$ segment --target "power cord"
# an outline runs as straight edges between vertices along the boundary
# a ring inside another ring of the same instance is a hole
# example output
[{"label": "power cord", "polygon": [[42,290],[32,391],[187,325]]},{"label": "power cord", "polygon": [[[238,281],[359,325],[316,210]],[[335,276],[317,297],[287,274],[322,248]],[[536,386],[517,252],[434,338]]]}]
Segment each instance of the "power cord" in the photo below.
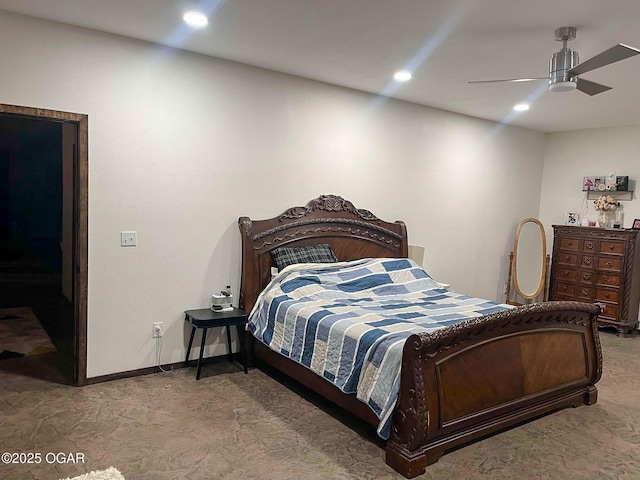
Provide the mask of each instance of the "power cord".
[{"label": "power cord", "polygon": [[584,195],[582,203],[581,219],[583,219],[587,217],[589,204],[588,195],[588,190]]},{"label": "power cord", "polygon": [[160,371],[164,373],[169,373],[173,371],[173,364],[169,370],[164,369],[161,364],[161,355],[162,347],[163,343],[164,333],[161,326],[156,327],[160,330],[160,335],[156,339],[156,346],[155,365]]}]

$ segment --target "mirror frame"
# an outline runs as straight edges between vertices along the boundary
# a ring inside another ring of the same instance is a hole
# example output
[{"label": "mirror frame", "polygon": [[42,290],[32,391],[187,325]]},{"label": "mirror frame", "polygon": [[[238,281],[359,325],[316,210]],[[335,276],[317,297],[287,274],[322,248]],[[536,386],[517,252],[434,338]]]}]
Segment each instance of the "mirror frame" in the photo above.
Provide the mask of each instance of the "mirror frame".
[{"label": "mirror frame", "polygon": [[[514,242],[513,271],[513,277],[514,287],[517,295],[526,299],[532,299],[538,297],[542,292],[546,284],[547,267],[546,256],[546,236],[544,228],[540,220],[530,217],[522,220],[518,226]],[[518,281],[517,259],[518,257],[518,247],[521,230],[526,223],[534,223],[538,225],[542,241],[541,264],[541,272],[539,285],[534,294],[526,294],[521,291]]]}]

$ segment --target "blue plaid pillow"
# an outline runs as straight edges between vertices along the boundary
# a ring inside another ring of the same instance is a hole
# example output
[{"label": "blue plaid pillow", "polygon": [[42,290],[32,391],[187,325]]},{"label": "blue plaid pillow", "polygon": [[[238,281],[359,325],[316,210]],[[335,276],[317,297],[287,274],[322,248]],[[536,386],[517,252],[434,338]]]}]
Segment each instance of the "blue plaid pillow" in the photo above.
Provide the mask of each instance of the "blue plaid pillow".
[{"label": "blue plaid pillow", "polygon": [[280,271],[287,266],[298,263],[332,263],[337,262],[337,258],[331,248],[328,244],[320,244],[318,245],[287,248],[289,247],[280,247],[273,250],[270,253]]}]

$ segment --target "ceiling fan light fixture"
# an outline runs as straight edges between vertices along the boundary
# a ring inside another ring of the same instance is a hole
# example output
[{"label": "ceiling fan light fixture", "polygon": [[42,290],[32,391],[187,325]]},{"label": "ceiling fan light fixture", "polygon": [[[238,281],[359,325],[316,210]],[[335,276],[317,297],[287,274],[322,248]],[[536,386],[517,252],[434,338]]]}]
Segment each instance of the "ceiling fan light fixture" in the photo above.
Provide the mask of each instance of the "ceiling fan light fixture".
[{"label": "ceiling fan light fixture", "polygon": [[549,92],[566,92],[574,90],[577,88],[577,80],[570,79],[566,81],[559,81],[554,83],[550,83],[549,88]]},{"label": "ceiling fan light fixture", "polygon": [[524,104],[518,104],[513,107],[513,110],[520,112],[526,111],[529,110],[530,106],[529,104]]}]

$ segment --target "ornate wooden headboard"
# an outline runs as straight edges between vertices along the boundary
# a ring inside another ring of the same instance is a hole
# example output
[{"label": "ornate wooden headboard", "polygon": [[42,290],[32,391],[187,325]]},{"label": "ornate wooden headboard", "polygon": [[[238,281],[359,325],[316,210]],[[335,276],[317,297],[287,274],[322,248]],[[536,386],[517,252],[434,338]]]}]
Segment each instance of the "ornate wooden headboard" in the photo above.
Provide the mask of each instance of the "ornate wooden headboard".
[{"label": "ornate wooden headboard", "polygon": [[392,223],[381,220],[367,210],[357,208],[350,202],[336,195],[323,195],[307,203],[304,207],[293,207],[276,217],[264,220],[252,220],[247,217],[240,217],[238,221],[242,240],[242,262],[240,296],[240,306],[248,311],[252,308],[259,294],[267,285],[271,279],[271,267],[275,266],[270,254],[271,250],[281,246],[294,247],[326,243],[331,246],[339,261],[344,261],[362,258],[387,257],[393,258],[408,257],[408,248],[406,226],[401,220]]}]

